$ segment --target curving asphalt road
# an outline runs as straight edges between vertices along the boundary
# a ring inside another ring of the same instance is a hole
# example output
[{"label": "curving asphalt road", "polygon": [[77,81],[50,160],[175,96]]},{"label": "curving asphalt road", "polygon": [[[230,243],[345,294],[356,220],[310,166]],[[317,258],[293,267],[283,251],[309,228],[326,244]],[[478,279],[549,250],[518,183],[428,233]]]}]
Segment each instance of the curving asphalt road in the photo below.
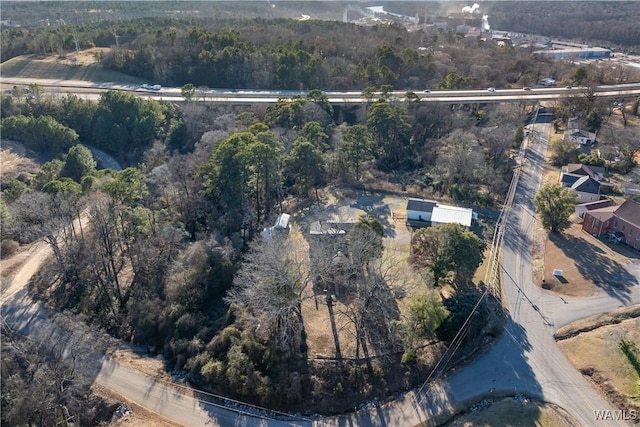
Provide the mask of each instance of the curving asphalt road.
[{"label": "curving asphalt road", "polygon": [[[572,321],[594,314],[610,311],[620,306],[640,303],[640,287],[637,283],[621,288],[607,288],[590,298],[560,298],[533,285],[531,281],[531,238],[536,229],[532,197],[539,185],[549,131],[549,124],[537,124],[534,140],[527,151],[527,159],[523,166],[512,209],[507,216],[502,267],[502,281],[505,302],[510,314],[505,333],[492,348],[469,365],[420,391],[412,391],[385,405],[376,405],[342,416],[311,419],[264,414],[258,415],[254,409],[247,412],[228,409],[218,402],[208,403],[203,395],[198,399],[178,391],[175,386],[167,385],[147,377],[89,350],[85,353],[95,372],[95,381],[119,393],[125,397],[178,423],[187,426],[394,426],[435,425],[440,416],[449,414],[484,395],[502,395],[522,393],[554,403],[566,409],[583,426],[597,425],[593,410],[613,409],[570,364],[558,348],[552,335],[557,328]],[[25,286],[49,252],[45,245],[34,245],[32,257],[15,276],[9,288],[1,297],[3,320],[17,330],[36,339],[51,339],[38,334],[49,330],[50,320],[45,310],[26,294]],[[621,421],[607,420],[606,426],[626,425]],[[631,267],[640,277],[640,265]],[[61,333],[50,333],[57,338]]]}]

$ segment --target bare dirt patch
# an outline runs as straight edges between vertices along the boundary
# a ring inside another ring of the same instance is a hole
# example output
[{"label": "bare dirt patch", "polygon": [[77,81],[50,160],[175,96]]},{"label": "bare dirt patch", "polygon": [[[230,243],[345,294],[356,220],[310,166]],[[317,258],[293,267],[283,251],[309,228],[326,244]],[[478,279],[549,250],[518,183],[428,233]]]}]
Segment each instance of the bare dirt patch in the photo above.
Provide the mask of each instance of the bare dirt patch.
[{"label": "bare dirt patch", "polygon": [[[640,347],[640,318],[636,318],[624,320],[616,324],[605,325],[593,330],[559,341],[560,348],[574,366],[594,384],[607,398],[611,403],[621,409],[628,410],[635,410],[640,414],[640,377],[624,354],[618,348],[619,341],[623,339],[633,342]],[[640,424],[640,419],[635,421]]]},{"label": "bare dirt patch", "polygon": [[107,388],[94,384],[92,387],[92,392],[103,399],[109,405],[116,407],[123,403],[130,409],[131,413],[120,418],[115,419],[108,425],[114,427],[133,426],[156,427],[179,427],[182,425],[174,423],[158,414],[134,403],[124,398],[120,395]]},{"label": "bare dirt patch", "polygon": [[500,400],[493,402],[486,408],[478,411],[465,413],[456,417],[451,421],[445,424],[446,427],[463,427],[524,426],[557,427],[573,427],[578,425],[566,411],[552,404],[542,402],[530,401],[527,403],[515,401],[513,398],[505,398]]},{"label": "bare dirt patch", "polygon": [[[640,258],[637,254],[620,244],[611,244],[603,238],[596,238],[582,231],[580,224],[574,224],[562,234],[547,234],[543,232],[547,237],[544,246],[544,267],[542,280],[535,282],[545,289],[565,296],[589,296],[601,291],[623,297],[630,292],[630,287],[637,283],[637,279],[627,271],[626,266],[635,259]],[[562,270],[562,276],[553,276],[554,269]]]}]

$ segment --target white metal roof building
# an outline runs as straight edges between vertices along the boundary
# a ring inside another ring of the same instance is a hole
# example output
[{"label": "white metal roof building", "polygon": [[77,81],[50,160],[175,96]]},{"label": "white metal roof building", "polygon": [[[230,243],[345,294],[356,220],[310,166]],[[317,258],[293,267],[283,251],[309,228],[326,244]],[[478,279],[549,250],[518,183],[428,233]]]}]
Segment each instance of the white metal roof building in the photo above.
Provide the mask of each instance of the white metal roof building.
[{"label": "white metal roof building", "polygon": [[456,207],[452,206],[437,206],[433,208],[431,219],[431,223],[433,226],[441,224],[456,223],[470,228],[473,218],[473,210],[469,208]]}]

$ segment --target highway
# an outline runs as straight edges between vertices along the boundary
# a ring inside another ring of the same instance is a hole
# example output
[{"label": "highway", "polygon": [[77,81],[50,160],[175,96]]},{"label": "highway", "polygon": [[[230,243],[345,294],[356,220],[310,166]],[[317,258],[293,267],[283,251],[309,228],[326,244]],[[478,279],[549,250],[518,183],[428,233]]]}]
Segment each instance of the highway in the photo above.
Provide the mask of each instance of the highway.
[{"label": "highway", "polygon": [[[548,88],[534,88],[526,91],[522,89],[498,89],[493,93],[485,89],[463,90],[436,90],[425,92],[421,90],[409,91],[394,91],[389,93],[389,98],[397,102],[443,103],[448,104],[522,102],[532,103],[582,95],[590,89],[586,87],[559,88],[552,87]],[[94,83],[86,81],[13,78],[2,78],[2,88],[7,91],[14,85],[26,86],[34,82],[43,87],[46,93],[61,96],[67,93],[72,93],[85,99],[98,100],[100,93],[109,90],[122,90],[132,92],[141,97],[152,99],[176,102],[185,102],[180,88],[162,88],[158,90],[143,89],[138,85],[125,85],[114,83]],[[200,102],[247,104],[274,103],[282,98],[303,97],[307,96],[308,91],[289,91],[208,89],[204,91],[197,91],[191,102]],[[601,86],[595,87],[594,92],[597,96],[621,99],[640,96],[640,83]],[[360,91],[326,91],[325,94],[332,104],[355,104],[365,102]],[[413,92],[419,98],[415,100],[405,98],[408,92]]]},{"label": "highway", "polygon": [[[506,212],[503,253],[499,266],[504,302],[509,314],[505,332],[492,347],[467,366],[436,381],[421,390],[413,390],[384,405],[373,404],[364,409],[337,417],[317,417],[312,420],[295,416],[288,417],[251,410],[244,412],[221,406],[219,402],[208,403],[177,391],[175,387],[144,376],[94,352],[95,380],[131,400],[180,424],[188,426],[212,425],[265,426],[400,426],[435,425],[437,419],[480,398],[521,393],[557,404],[568,411],[580,425],[596,426],[593,410],[615,409],[577,372],[560,351],[553,338],[553,332],[569,322],[597,313],[608,312],[618,307],[640,303],[640,287],[635,285],[615,291],[606,289],[589,298],[561,298],[532,284],[531,245],[533,234],[541,232],[534,216],[533,197],[540,183],[550,128],[549,123],[538,123],[532,139],[523,152],[527,155],[522,164],[518,182],[514,189],[513,206]],[[35,339],[40,339],[37,331],[44,331],[49,321],[45,310],[25,293],[25,286],[50,251],[46,245],[35,245],[32,257],[16,274],[9,288],[2,296],[3,320],[14,328]],[[638,93],[640,86],[633,87],[601,88],[604,93]],[[540,96],[532,90],[533,94],[510,94],[499,91],[482,97]],[[256,99],[267,99],[273,102],[279,95],[261,93]],[[361,94],[348,91],[349,97],[343,94],[340,99],[353,101]],[[549,89],[549,95],[564,96],[563,89]],[[623,421],[607,420],[606,426],[626,425]],[[219,99],[231,99],[245,93],[230,93]],[[457,94],[467,101],[481,96],[476,93],[467,97]],[[440,98],[439,92],[431,92],[428,99]],[[636,273],[640,276],[640,266],[635,265]],[[169,96],[163,93],[154,96]]]}]

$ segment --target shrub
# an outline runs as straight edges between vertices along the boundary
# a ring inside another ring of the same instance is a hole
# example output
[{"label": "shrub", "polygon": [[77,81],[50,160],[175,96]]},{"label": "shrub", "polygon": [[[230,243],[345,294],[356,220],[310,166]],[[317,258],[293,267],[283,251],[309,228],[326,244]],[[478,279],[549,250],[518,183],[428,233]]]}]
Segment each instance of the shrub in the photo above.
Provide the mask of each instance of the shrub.
[{"label": "shrub", "polygon": [[350,370],[349,377],[349,381],[350,385],[354,387],[358,387],[362,385],[366,382],[366,377],[363,369],[359,366],[353,366]]},{"label": "shrub", "polygon": [[417,353],[414,348],[409,350],[405,351],[402,356],[401,361],[402,364],[407,364],[414,363],[417,359]]},{"label": "shrub", "polygon": [[640,358],[638,355],[638,351],[637,347],[635,343],[624,339],[621,339],[618,344],[619,349],[623,352],[639,376],[640,374]]},{"label": "shrub", "polygon": [[202,366],[200,370],[200,374],[205,380],[209,384],[217,382],[223,378],[224,374],[224,363],[221,361],[211,359]]}]

